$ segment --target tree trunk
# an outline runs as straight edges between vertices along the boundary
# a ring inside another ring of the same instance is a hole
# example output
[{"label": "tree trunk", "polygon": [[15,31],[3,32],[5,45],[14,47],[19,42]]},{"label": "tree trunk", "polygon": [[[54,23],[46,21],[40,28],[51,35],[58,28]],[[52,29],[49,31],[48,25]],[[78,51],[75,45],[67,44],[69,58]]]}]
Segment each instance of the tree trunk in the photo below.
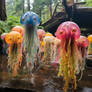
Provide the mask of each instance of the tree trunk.
[{"label": "tree trunk", "polygon": [[5,1],[6,0],[0,0],[0,20],[4,21],[7,20],[6,10]]},{"label": "tree trunk", "polygon": [[49,8],[50,14],[51,18],[52,16],[52,0],[50,0]]},{"label": "tree trunk", "polygon": [[23,1],[23,14],[24,12],[24,0]]},{"label": "tree trunk", "polygon": [[42,9],[39,9],[39,12],[40,20],[42,19],[42,15],[41,12],[42,14]]},{"label": "tree trunk", "polygon": [[28,7],[28,11],[30,11],[30,0],[27,0]]},{"label": "tree trunk", "polygon": [[67,0],[62,0],[62,3],[64,7],[66,12],[68,15],[68,16],[69,21],[72,16],[72,6],[68,6]]}]

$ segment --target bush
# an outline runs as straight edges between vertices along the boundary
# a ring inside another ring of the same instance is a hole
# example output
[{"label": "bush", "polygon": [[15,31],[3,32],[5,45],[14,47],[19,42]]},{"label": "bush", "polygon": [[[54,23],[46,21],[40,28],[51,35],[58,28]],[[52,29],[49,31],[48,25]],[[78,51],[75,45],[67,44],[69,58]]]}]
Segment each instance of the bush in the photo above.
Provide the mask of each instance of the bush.
[{"label": "bush", "polygon": [[20,17],[13,16],[9,16],[7,22],[10,27],[11,28],[17,25],[21,25],[20,22]]},{"label": "bush", "polygon": [[44,27],[42,26],[38,26],[38,29],[44,29]]},{"label": "bush", "polygon": [[0,21],[0,35],[5,32],[8,33],[6,32],[10,32],[11,28],[18,25],[22,25],[20,23],[20,17],[13,16],[9,16],[7,20],[8,21]]},{"label": "bush", "polygon": [[4,33],[5,31],[6,33],[10,31],[10,27],[8,26],[7,21],[3,22],[4,21],[0,21],[0,34]]}]

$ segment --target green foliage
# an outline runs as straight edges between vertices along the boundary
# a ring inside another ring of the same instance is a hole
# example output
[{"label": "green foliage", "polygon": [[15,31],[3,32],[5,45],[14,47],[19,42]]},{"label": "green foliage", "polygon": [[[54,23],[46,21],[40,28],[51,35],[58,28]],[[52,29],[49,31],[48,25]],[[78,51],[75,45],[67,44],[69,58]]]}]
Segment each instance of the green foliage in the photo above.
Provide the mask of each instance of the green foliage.
[{"label": "green foliage", "polygon": [[19,25],[21,25],[20,22],[20,17],[10,16],[9,16],[7,20],[8,21],[0,21],[0,34],[4,33],[5,31],[6,33],[10,31],[12,27]]},{"label": "green foliage", "polygon": [[10,25],[10,29],[11,28],[17,25],[21,25],[20,22],[20,17],[13,16],[9,16],[7,21],[8,25],[9,27]]},{"label": "green foliage", "polygon": [[7,0],[6,5],[7,16],[14,15],[16,11],[15,10],[14,8],[15,4],[15,0]]},{"label": "green foliage", "polygon": [[92,7],[92,0],[86,0],[86,5],[84,6],[91,7]]},{"label": "green foliage", "polygon": [[3,22],[4,21],[0,21],[0,35],[5,32],[6,32],[6,33],[10,31],[10,29],[7,23],[7,21]]},{"label": "green foliage", "polygon": [[[57,0],[34,0],[33,7],[33,11],[35,12],[40,16],[42,23],[46,22],[47,20],[51,18],[51,15],[57,2],[59,1]],[[52,10],[52,11],[51,12],[51,10]]]},{"label": "green foliage", "polygon": [[44,29],[44,27],[42,26],[38,26],[38,29]]},{"label": "green foliage", "polygon": [[21,16],[23,14],[24,10],[24,1],[28,1],[26,0],[7,0],[6,4],[7,14],[9,16]]},{"label": "green foliage", "polygon": [[17,2],[15,2],[15,11],[18,13],[15,15],[20,16],[23,12],[23,0],[17,0]]}]

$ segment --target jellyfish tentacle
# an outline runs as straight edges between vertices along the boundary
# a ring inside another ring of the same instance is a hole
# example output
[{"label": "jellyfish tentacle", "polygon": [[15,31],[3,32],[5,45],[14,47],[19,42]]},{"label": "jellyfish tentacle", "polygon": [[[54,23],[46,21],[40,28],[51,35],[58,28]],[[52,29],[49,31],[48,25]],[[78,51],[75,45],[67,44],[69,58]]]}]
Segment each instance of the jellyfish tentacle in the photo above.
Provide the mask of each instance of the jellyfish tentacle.
[{"label": "jellyfish tentacle", "polygon": [[20,65],[21,67],[22,57],[22,52],[21,48],[23,47],[21,47],[22,41],[22,37],[20,33],[19,32],[15,32],[13,31],[7,34],[5,39],[7,43],[8,45],[9,43],[9,49],[8,60],[8,64],[10,71],[14,74],[12,75],[17,76]]}]

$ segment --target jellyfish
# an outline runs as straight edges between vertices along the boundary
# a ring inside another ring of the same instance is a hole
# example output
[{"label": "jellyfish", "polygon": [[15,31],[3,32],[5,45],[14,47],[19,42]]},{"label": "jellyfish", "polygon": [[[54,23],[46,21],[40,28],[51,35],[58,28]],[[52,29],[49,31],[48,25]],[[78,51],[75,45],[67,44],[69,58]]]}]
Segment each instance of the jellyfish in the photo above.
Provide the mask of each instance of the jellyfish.
[{"label": "jellyfish", "polygon": [[45,36],[46,33],[45,30],[41,29],[38,29],[37,32],[39,40],[42,41]]},{"label": "jellyfish", "polygon": [[55,67],[58,63],[59,65],[60,55],[61,57],[60,53],[60,50],[61,40],[55,37],[54,40],[54,50],[53,48],[54,52],[54,58],[53,63]]},{"label": "jellyfish", "polygon": [[49,33],[45,33],[43,36],[43,40],[42,40],[40,45],[44,52],[44,45],[45,47],[44,38],[45,38],[49,36],[49,37],[52,36],[50,37],[54,36],[52,34],[48,32]]},{"label": "jellyfish", "polygon": [[44,53],[43,60],[46,64],[50,64],[50,62],[52,59],[53,50],[52,49],[52,45],[54,36],[50,33],[48,33],[50,32],[46,33],[44,38],[43,39],[42,44],[41,42],[41,47],[42,45],[44,49]]},{"label": "jellyfish", "polygon": [[12,28],[11,31],[14,31],[19,32],[23,37],[24,35],[24,28],[20,26],[16,26]]},{"label": "jellyfish", "polygon": [[28,73],[32,72],[31,73],[38,70],[39,68],[40,63],[39,54],[40,48],[40,44],[37,34],[37,27],[40,23],[40,19],[38,15],[36,13],[32,12],[28,11],[30,12],[26,12],[26,13],[22,15],[20,20],[21,24],[23,24],[25,28],[24,37],[24,46],[26,50],[27,56],[26,54],[26,59],[28,71]]},{"label": "jellyfish", "polygon": [[8,33],[3,33],[2,35],[1,33],[1,38],[3,42],[3,54],[8,54],[8,45],[5,40],[5,38],[7,34]]},{"label": "jellyfish", "polygon": [[79,57],[79,59],[78,70],[79,68],[78,72],[81,72],[81,75],[79,81],[81,79],[83,74],[83,70],[85,69],[85,65],[86,53],[87,52],[86,49],[88,47],[89,43],[88,39],[84,36],[80,36],[80,37],[77,41],[78,51],[79,49],[79,55],[78,53]]},{"label": "jellyfish", "polygon": [[1,33],[1,39],[4,40],[5,40],[5,37],[7,33],[3,33],[2,35]]},{"label": "jellyfish", "polygon": [[72,82],[75,90],[77,85],[76,84],[76,62],[78,62],[78,50],[76,40],[79,39],[80,35],[80,29],[76,23],[69,21],[65,21],[67,22],[62,23],[58,28],[55,34],[57,38],[61,40],[60,47],[60,57],[61,55],[59,62],[59,68],[58,77],[63,76],[64,82],[65,80],[64,88],[64,92],[68,92],[67,91],[69,84],[70,83]]},{"label": "jellyfish", "polygon": [[[54,37],[53,40],[53,44],[52,42],[53,46],[52,44],[53,48],[52,46],[53,50],[53,54],[52,59],[53,57],[52,62],[53,63],[58,64],[58,61],[60,59],[60,55],[59,57],[58,53],[59,55],[58,50],[60,46],[61,40],[57,39],[59,38]],[[57,62],[55,62],[56,60]]]},{"label": "jellyfish", "polygon": [[41,29],[38,29],[37,32],[38,37],[40,41],[40,49],[42,54],[44,51],[44,47],[43,38],[44,38],[46,33],[45,30]]},{"label": "jellyfish", "polygon": [[53,38],[55,37],[51,36],[45,36],[43,42],[44,40],[44,61],[46,64],[50,64],[50,61],[51,63],[53,56],[52,58],[53,54],[53,47],[52,49],[53,42]]},{"label": "jellyfish", "polygon": [[20,33],[15,31],[12,31],[6,35],[5,40],[8,45],[9,43],[9,47],[8,60],[8,65],[9,71],[14,75],[12,76],[17,76],[20,65],[21,67],[22,59],[22,52],[21,47],[22,49],[21,43],[22,45],[22,39],[23,39]]},{"label": "jellyfish", "polygon": [[50,33],[46,33],[46,34],[43,41],[44,45],[44,59],[47,64],[50,63],[50,64],[54,62],[56,59],[57,55],[57,51],[60,41],[59,39],[55,37]]},{"label": "jellyfish", "polygon": [[92,55],[92,35],[89,35],[88,38],[89,42],[88,51],[88,55]]},{"label": "jellyfish", "polygon": [[48,31],[45,35],[45,37],[48,36],[54,36],[50,33]]},{"label": "jellyfish", "polygon": [[[20,26],[16,26],[12,28],[11,31],[15,31],[20,33],[22,36],[23,37],[24,37],[24,28]],[[23,43],[24,43],[24,39],[23,38],[22,44],[22,49],[24,53],[25,51],[25,49]]]}]

